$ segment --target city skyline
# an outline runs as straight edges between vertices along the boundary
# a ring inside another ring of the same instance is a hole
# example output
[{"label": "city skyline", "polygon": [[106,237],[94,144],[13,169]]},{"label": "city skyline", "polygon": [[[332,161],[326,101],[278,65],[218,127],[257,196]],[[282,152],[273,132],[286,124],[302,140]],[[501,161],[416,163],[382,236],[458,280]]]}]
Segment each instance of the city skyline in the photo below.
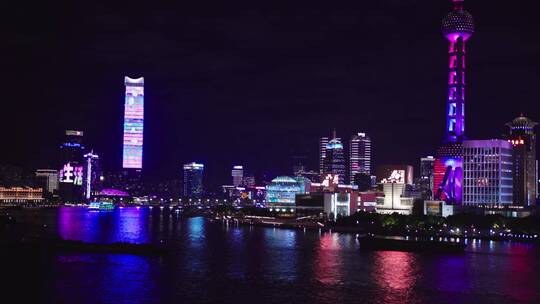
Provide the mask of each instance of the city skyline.
[{"label": "city skyline", "polygon": [[[204,164],[212,185],[228,179],[230,166],[240,162],[260,174],[270,169],[273,176],[291,171],[286,159],[295,154],[307,155],[309,168],[317,170],[317,139],[334,127],[345,138],[361,129],[374,139],[373,163],[410,163],[416,165],[419,156],[433,154],[445,130],[438,122],[443,118],[446,96],[444,68],[448,65],[447,46],[436,25],[449,9],[447,0],[418,6],[388,3],[382,9],[372,4],[361,4],[368,12],[362,13],[359,7],[335,7],[336,21],[320,13],[318,3],[306,13],[304,23],[295,19],[297,7],[290,7],[276,21],[277,11],[254,8],[252,17],[242,17],[258,25],[254,29],[234,28],[235,8],[224,9],[220,14],[233,36],[218,36],[206,43],[217,46],[222,39],[233,42],[251,47],[248,52],[222,46],[189,65],[185,58],[190,56],[177,47],[187,41],[186,52],[203,44],[181,30],[178,38],[173,39],[170,32],[158,33],[164,25],[175,21],[164,12],[165,7],[154,7],[142,24],[130,28],[119,22],[111,35],[133,40],[146,32],[148,41],[157,40],[158,50],[123,47],[103,37],[85,44],[80,41],[70,48],[62,42],[54,39],[41,46],[36,45],[39,37],[47,37],[52,29],[46,27],[33,32],[26,44],[8,39],[9,50],[22,50],[28,44],[55,56],[78,50],[83,58],[68,55],[55,71],[48,62],[37,62],[39,54],[23,52],[6,56],[35,65],[35,72],[24,76],[17,72],[14,65],[7,65],[6,75],[14,74],[2,82],[8,84],[7,97],[13,101],[7,107],[8,118],[1,123],[3,128],[18,126],[6,135],[8,141],[36,137],[32,144],[22,141],[16,151],[2,150],[3,162],[36,168],[50,166],[64,129],[84,130],[86,142],[101,156],[104,168],[119,169],[122,131],[118,126],[123,110],[122,76],[145,77],[147,125],[145,131],[145,166],[151,175],[162,172],[176,178],[183,164],[194,159]],[[506,131],[504,124],[522,112],[533,120],[540,118],[533,91],[539,61],[533,55],[538,46],[529,24],[523,21],[529,12],[526,8],[487,6],[467,1],[467,10],[481,20],[477,33],[470,41],[468,57],[468,83],[474,83],[467,94],[467,116],[477,118],[467,121],[467,135],[471,138],[499,138]],[[87,34],[102,34],[101,25],[115,24],[112,17],[119,16],[121,21],[131,21],[117,7],[107,14],[96,9],[102,19],[76,21],[73,26]],[[291,83],[283,79],[279,71],[261,63],[275,50],[283,52],[270,57],[274,63],[289,63],[289,56],[304,58],[291,67]],[[186,26],[215,33],[213,25],[197,26],[195,20],[214,20],[194,3],[187,11],[194,13]],[[290,49],[284,45],[296,36],[295,29],[309,42],[320,47],[320,52],[297,43]],[[23,126],[18,118],[23,104],[34,108]],[[364,30],[363,25],[380,25],[380,33],[371,35]],[[29,81],[35,90],[21,96],[18,88]],[[115,50],[125,51],[125,58],[109,66],[105,63],[116,58]],[[219,64],[219,54],[238,59],[230,64]],[[511,100],[512,109],[488,106]],[[501,77],[490,72],[494,66],[504,75],[506,86],[501,85]],[[398,155],[393,153],[393,144],[409,147]],[[405,128],[418,135],[411,139],[400,134]],[[259,75],[267,84],[262,86],[248,75]],[[101,46],[105,52],[90,56],[87,52]],[[510,28],[500,26],[501,16],[513,24]],[[65,83],[61,91],[51,84],[53,80]],[[429,83],[412,93],[405,88]],[[60,37],[75,38],[66,30],[59,32]],[[268,42],[261,41],[258,35],[270,33]],[[314,77],[307,67],[318,70],[322,75]],[[39,147],[39,153],[31,158],[32,147]],[[173,61],[175,68],[164,68],[164,63]],[[18,31],[26,35],[30,29],[22,26]],[[408,92],[404,101],[402,92],[395,95],[387,91]],[[501,36],[511,40],[501,46]],[[382,20],[369,20],[376,13]],[[52,73],[47,80],[41,76],[46,72]],[[221,102],[230,105],[226,108],[215,104]],[[222,131],[231,136],[214,136]],[[326,29],[315,26],[321,20]],[[403,18],[413,15],[414,23]],[[59,23],[71,21],[60,17]],[[256,49],[257,44],[270,49]],[[306,120],[301,123],[297,122],[299,116]],[[203,58],[212,60],[203,64]],[[158,58],[165,53],[166,59]]]}]

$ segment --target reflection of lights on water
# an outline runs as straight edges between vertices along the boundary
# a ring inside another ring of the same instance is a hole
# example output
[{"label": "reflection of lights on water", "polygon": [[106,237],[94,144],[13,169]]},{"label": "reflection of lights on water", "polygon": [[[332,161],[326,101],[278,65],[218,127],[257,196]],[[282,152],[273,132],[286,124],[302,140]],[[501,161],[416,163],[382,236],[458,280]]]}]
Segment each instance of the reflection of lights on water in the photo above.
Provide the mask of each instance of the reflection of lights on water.
[{"label": "reflection of lights on water", "polygon": [[374,269],[375,281],[383,288],[388,288],[396,290],[407,290],[414,287],[416,279],[416,272],[414,267],[415,259],[415,255],[409,252],[385,251],[376,252],[376,263],[375,261],[376,268]]}]

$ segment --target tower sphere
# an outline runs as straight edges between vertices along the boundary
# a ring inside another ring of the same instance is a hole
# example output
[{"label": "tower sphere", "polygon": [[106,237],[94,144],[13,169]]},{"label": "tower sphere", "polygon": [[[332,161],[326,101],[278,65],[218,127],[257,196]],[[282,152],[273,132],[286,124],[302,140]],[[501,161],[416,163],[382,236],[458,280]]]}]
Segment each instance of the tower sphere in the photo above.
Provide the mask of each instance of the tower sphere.
[{"label": "tower sphere", "polygon": [[465,42],[474,32],[474,21],[472,15],[461,7],[456,7],[443,19],[442,24],[442,33],[448,40],[452,41],[456,41],[461,36]]}]

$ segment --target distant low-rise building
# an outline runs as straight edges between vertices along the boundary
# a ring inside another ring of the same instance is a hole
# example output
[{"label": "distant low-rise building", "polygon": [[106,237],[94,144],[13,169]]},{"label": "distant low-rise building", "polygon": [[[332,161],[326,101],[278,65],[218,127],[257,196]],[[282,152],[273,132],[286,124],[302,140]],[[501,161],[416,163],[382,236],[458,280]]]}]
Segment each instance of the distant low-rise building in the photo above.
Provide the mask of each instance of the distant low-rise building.
[{"label": "distant low-rise building", "polygon": [[10,187],[8,188],[4,187],[0,187],[0,204],[9,205],[13,205],[29,203],[40,203],[44,201],[42,188],[20,187]]},{"label": "distant low-rise building", "polygon": [[279,176],[272,180],[271,183],[266,186],[266,203],[270,211],[287,212],[294,212],[296,204],[295,196],[298,194],[303,194],[307,192],[310,183],[307,179],[300,177]]}]

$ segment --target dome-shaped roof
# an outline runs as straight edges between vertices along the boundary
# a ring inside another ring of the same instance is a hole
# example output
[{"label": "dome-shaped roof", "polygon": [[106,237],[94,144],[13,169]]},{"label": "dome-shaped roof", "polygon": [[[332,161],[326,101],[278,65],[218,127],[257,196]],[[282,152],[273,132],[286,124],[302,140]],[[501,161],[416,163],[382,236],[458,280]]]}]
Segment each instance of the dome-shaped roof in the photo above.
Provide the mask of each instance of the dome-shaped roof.
[{"label": "dome-shaped roof", "polygon": [[326,146],[327,149],[343,149],[343,145],[339,139],[335,138],[331,140],[330,140]]},{"label": "dome-shaped roof", "polygon": [[442,26],[442,32],[447,38],[452,40],[458,37],[463,37],[466,41],[474,32],[474,22],[473,18],[471,14],[465,10],[461,9],[453,10],[443,19]]},{"label": "dome-shaped roof", "polygon": [[293,177],[285,176],[278,176],[272,180],[272,183],[295,183],[297,182]]},{"label": "dome-shaped roof", "polygon": [[512,120],[512,122],[506,124],[510,127],[513,128],[532,128],[538,124],[527,117],[523,115],[521,115]]},{"label": "dome-shaped roof", "polygon": [[126,197],[130,195],[127,192],[115,189],[104,189],[99,192],[99,195],[106,196],[116,196],[121,197],[119,196]]}]

